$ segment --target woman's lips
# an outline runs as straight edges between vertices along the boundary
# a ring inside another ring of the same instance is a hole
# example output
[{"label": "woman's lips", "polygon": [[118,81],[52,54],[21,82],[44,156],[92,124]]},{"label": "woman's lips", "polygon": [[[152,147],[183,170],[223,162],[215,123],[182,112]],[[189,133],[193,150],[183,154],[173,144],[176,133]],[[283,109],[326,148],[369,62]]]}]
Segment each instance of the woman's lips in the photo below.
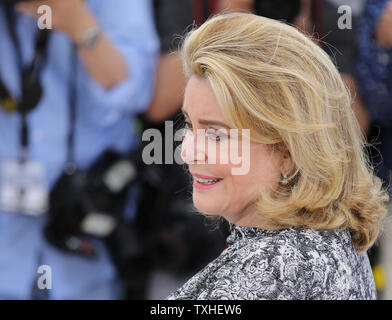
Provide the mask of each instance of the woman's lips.
[{"label": "woman's lips", "polygon": [[222,181],[223,179],[218,181],[214,183],[208,184],[203,184],[194,179],[193,182],[193,187],[199,189],[205,190],[206,189],[210,189],[214,187]]},{"label": "woman's lips", "polygon": [[209,184],[204,184],[199,182],[194,178],[193,183],[193,187],[197,189],[205,190],[206,189],[210,189],[214,187],[224,179],[220,178],[209,176],[193,173],[191,171],[191,175],[194,177],[195,177],[202,179],[211,180],[215,180],[219,179],[219,181]]},{"label": "woman's lips", "polygon": [[221,179],[221,178],[210,176],[203,175],[190,172],[192,176],[193,176],[203,179],[212,180]]}]

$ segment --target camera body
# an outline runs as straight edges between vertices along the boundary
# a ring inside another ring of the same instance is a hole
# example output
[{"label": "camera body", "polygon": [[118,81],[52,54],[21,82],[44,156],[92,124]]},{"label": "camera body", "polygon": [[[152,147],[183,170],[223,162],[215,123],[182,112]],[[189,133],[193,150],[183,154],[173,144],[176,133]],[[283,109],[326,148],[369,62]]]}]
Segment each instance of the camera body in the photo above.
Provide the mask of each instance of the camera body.
[{"label": "camera body", "polygon": [[48,242],[57,249],[66,253],[78,255],[87,259],[96,259],[98,254],[95,246],[98,239],[102,240],[117,270],[119,276],[127,285],[128,289],[132,291],[128,296],[132,298],[141,298],[145,289],[145,279],[140,273],[147,267],[145,246],[141,238],[139,230],[135,224],[127,220],[124,214],[129,197],[132,192],[132,185],[137,182],[138,172],[137,168],[141,160],[141,154],[139,150],[126,156],[110,150],[103,153],[93,165],[86,170],[79,170],[72,167],[65,168],[64,172],[57,181],[51,191],[49,199],[49,214],[44,230],[44,235]]},{"label": "camera body", "polygon": [[96,253],[93,247],[88,245],[88,237],[108,238],[121,227],[123,219],[123,213],[130,186],[137,178],[137,164],[139,153],[124,156],[112,151],[107,151],[87,170],[78,170],[74,168],[66,168],[63,174],[57,181],[50,194],[49,202],[50,214],[44,232],[48,241],[57,248],[70,253],[74,253],[89,257],[95,257]]}]

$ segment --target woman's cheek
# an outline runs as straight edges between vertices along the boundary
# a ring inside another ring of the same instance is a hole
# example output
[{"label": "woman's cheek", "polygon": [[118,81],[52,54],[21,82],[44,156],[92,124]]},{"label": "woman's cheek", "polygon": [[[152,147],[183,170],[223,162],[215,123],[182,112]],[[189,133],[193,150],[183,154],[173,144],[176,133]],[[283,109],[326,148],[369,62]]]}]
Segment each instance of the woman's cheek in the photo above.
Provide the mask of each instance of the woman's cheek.
[{"label": "woman's cheek", "polygon": [[216,144],[216,149],[215,147],[216,153],[216,164],[221,165],[230,165],[230,151],[228,143],[228,139]]}]

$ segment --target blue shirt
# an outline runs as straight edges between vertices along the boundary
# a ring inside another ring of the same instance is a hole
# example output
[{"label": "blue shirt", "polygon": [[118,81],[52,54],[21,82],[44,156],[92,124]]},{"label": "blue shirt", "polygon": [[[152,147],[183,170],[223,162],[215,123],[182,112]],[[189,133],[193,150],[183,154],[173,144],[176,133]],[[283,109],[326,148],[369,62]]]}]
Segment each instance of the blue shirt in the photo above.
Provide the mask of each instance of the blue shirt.
[{"label": "blue shirt", "polygon": [[361,97],[365,103],[371,116],[373,123],[381,128],[381,145],[376,147],[380,149],[380,151],[383,159],[378,173],[384,180],[389,181],[389,175],[392,168],[392,49],[383,47],[377,44],[373,38],[376,24],[381,16],[388,0],[368,0],[363,15],[358,32],[358,58],[356,66],[356,76]]},{"label": "blue shirt", "polygon": [[[69,80],[74,78],[77,83],[77,106],[75,140],[75,156],[77,165],[82,169],[86,168],[109,147],[118,151],[125,152],[139,145],[138,138],[131,122],[132,117],[147,107],[152,95],[154,83],[154,74],[159,52],[159,44],[153,20],[151,1],[127,0],[107,1],[103,0],[89,0],[88,4],[102,28],[114,45],[123,55],[128,66],[129,78],[107,91],[90,76],[79,59],[77,75],[71,74],[71,43],[67,35],[59,31],[53,31],[48,46],[48,59],[41,75],[44,93],[40,103],[28,116],[28,123],[30,131],[29,159],[43,164],[46,170],[46,186],[49,190],[61,174],[65,163],[67,154],[66,142],[69,125]],[[47,215],[36,217],[0,211],[0,298],[29,299],[32,288],[36,283],[38,265],[46,264],[50,266],[52,271],[52,288],[49,293],[52,299],[70,299],[79,297],[116,280],[116,273],[102,242],[96,241],[99,251],[98,259],[94,260],[62,253],[49,245],[43,237],[42,229],[45,224]],[[20,96],[20,78],[14,46],[9,36],[4,11],[0,9],[0,77],[15,97]],[[20,134],[21,119],[18,113],[8,114],[0,108],[0,165],[5,161],[18,159],[20,152]],[[37,20],[27,16],[18,15],[17,32],[23,54],[23,63],[28,64],[32,59],[37,31]]]}]

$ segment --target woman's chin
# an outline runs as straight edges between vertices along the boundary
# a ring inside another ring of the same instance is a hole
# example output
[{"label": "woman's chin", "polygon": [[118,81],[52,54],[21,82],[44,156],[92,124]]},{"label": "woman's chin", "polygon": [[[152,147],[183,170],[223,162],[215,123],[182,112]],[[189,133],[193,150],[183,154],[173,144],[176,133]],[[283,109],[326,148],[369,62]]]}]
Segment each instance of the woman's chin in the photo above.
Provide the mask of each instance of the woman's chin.
[{"label": "woman's chin", "polygon": [[193,199],[194,205],[197,210],[201,213],[206,215],[210,215],[217,216],[221,214],[218,213],[218,208],[216,207],[216,203],[210,206],[202,201],[198,201],[195,199]]},{"label": "woman's chin", "polygon": [[195,205],[195,206],[199,212],[205,215],[214,216],[220,216],[220,214],[213,210],[206,209],[205,207],[200,207]]}]

